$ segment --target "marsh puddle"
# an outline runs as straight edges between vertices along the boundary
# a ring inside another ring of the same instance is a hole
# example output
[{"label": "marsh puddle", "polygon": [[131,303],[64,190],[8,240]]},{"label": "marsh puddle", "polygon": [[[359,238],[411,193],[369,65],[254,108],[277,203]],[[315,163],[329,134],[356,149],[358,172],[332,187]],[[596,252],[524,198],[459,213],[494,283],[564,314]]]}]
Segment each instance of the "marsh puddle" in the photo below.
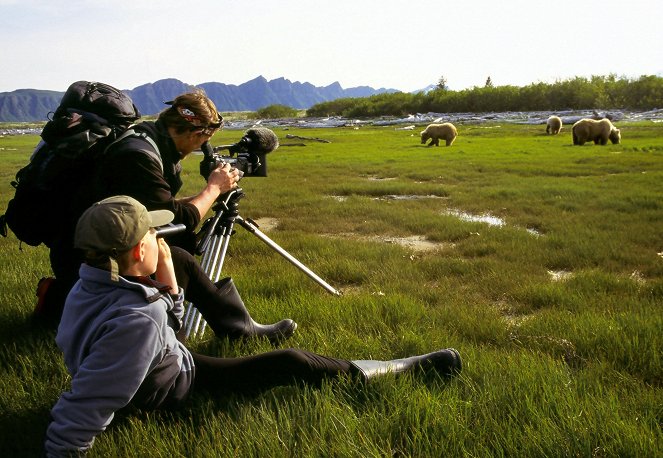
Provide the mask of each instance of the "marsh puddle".
[{"label": "marsh puddle", "polygon": [[498,217],[493,216],[489,214],[475,215],[471,214],[458,210],[447,210],[445,213],[449,215],[454,216],[461,220],[469,222],[476,222],[485,223],[492,226],[496,226],[500,227],[506,225],[505,221]]},{"label": "marsh puddle", "polygon": [[383,177],[373,176],[369,176],[368,175],[367,180],[372,181],[392,181],[398,179],[395,177]]},{"label": "marsh puddle", "polygon": [[373,200],[408,200],[429,199],[442,199],[446,198],[442,196],[430,195],[382,195],[384,196],[374,197]]},{"label": "marsh puddle", "polygon": [[[399,200],[397,201],[406,200],[432,199],[446,199],[446,197],[433,195],[382,195],[384,196],[372,197],[372,200],[379,200],[386,201]],[[327,197],[329,197],[339,202],[345,202],[349,196],[333,195]]]},{"label": "marsh puddle", "polygon": [[[453,216],[463,221],[470,222],[477,222],[486,224],[497,227],[505,227],[506,223],[503,219],[486,213],[479,215],[475,215],[462,211],[454,209],[450,209],[443,213],[448,215]],[[525,231],[536,237],[544,235],[536,229],[532,228],[525,228]]]}]

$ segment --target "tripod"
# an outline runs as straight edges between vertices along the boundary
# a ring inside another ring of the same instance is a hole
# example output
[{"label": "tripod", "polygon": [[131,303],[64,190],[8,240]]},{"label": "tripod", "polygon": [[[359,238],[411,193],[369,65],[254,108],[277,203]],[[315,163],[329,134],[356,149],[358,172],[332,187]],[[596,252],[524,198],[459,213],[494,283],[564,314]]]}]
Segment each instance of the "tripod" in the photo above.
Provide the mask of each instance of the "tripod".
[{"label": "tripod", "polygon": [[[330,285],[259,230],[257,225],[249,219],[245,219],[240,216],[238,211],[239,201],[245,195],[240,187],[223,195],[211,209],[216,213],[205,222],[198,233],[198,241],[195,254],[202,255],[201,266],[212,282],[217,282],[220,277],[222,268],[231,237],[234,233],[233,228],[236,223],[257,237],[276,251],[330,293],[339,296],[341,293]],[[206,323],[202,316],[193,303],[189,302],[184,319],[184,325],[187,338],[200,336],[204,334]]]}]

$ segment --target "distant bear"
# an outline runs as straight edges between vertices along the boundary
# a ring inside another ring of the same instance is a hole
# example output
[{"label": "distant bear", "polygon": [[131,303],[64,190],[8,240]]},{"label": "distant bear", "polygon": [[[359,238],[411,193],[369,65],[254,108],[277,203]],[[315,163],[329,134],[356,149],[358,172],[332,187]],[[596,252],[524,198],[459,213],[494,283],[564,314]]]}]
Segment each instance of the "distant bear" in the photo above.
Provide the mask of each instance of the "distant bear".
[{"label": "distant bear", "polygon": [[594,141],[595,144],[606,145],[609,139],[614,144],[619,144],[621,139],[620,130],[613,125],[609,119],[595,120],[586,118],[580,120],[574,124],[572,129],[573,135],[573,145],[582,145],[588,141]]},{"label": "distant bear", "polygon": [[546,133],[554,135],[558,134],[561,131],[562,127],[562,120],[557,116],[550,116],[547,121]]},{"label": "distant bear", "polygon": [[431,138],[431,142],[427,146],[439,146],[439,140],[443,138],[446,142],[446,146],[451,146],[457,135],[456,127],[450,123],[445,123],[441,124],[431,124],[427,126],[425,130],[420,133],[421,137],[421,144],[425,144]]}]

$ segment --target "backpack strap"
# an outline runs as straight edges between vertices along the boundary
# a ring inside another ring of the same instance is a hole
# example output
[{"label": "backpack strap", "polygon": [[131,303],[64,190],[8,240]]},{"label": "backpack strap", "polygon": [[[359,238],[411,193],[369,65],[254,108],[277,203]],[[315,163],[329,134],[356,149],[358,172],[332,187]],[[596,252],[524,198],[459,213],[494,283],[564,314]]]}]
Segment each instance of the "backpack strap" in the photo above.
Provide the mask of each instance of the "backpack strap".
[{"label": "backpack strap", "polygon": [[132,136],[138,138],[140,138],[146,141],[152,146],[154,150],[146,149],[148,148],[136,150],[144,153],[153,158],[159,165],[162,173],[163,173],[163,161],[158,147],[155,141],[144,132],[136,132],[133,128],[129,128],[124,132],[115,140],[111,143],[105,148],[104,153],[114,145],[124,139]]}]

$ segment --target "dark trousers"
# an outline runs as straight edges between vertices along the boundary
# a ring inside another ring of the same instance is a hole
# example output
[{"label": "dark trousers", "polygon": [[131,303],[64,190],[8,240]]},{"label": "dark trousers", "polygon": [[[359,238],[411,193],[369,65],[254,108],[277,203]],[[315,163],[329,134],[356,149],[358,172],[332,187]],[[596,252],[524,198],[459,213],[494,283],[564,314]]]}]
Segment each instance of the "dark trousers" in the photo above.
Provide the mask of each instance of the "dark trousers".
[{"label": "dark trousers", "polygon": [[292,385],[303,383],[315,386],[319,386],[324,379],[332,379],[343,375],[358,376],[360,372],[349,361],[324,356],[298,349],[282,349],[251,356],[232,358],[219,358],[192,353],[195,365],[194,391],[200,389],[214,393],[225,394],[231,393],[252,394],[277,386]]},{"label": "dark trousers", "polygon": [[176,278],[179,286],[184,290],[186,300],[195,304],[202,314],[207,305],[215,303],[218,299],[218,289],[201,267],[196,258],[187,251],[179,247],[173,246],[170,247],[174,265]]}]

